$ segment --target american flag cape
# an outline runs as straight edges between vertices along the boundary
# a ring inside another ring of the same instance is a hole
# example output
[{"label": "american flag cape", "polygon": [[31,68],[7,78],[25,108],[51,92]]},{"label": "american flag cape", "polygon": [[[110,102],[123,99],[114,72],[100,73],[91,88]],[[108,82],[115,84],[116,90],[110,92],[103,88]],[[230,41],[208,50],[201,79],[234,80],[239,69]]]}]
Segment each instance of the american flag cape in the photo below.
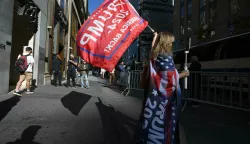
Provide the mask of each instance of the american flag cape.
[{"label": "american flag cape", "polygon": [[159,55],[156,60],[150,60],[150,82],[147,97],[145,101],[144,109],[141,121],[142,121],[142,128],[140,138],[141,143],[150,144],[176,144],[177,139],[175,134],[176,130],[177,122],[179,115],[179,108],[181,105],[181,92],[179,84],[179,76],[178,72],[175,67],[173,61],[172,56]]}]

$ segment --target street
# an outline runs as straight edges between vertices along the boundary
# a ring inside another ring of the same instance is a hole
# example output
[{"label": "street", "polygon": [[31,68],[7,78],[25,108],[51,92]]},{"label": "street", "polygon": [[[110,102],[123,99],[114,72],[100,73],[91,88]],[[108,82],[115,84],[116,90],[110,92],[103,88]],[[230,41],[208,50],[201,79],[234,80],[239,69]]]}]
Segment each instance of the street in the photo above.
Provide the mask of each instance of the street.
[{"label": "street", "polygon": [[[31,95],[25,95],[22,97],[16,97],[10,94],[1,96],[0,99],[0,144],[133,144],[133,137],[141,107],[142,100],[141,96],[131,96],[125,97],[121,95],[117,91],[106,86],[106,81],[94,77],[90,77],[90,89],[83,89],[79,88],[75,89],[62,87],[55,87],[47,85],[35,89],[35,94]],[[181,138],[182,144],[220,144],[225,143],[229,144],[242,143],[249,143],[250,127],[248,123],[249,114],[243,113],[236,113],[231,110],[219,108],[207,105],[202,105],[198,108],[193,108],[188,105],[182,113],[181,120]]]}]

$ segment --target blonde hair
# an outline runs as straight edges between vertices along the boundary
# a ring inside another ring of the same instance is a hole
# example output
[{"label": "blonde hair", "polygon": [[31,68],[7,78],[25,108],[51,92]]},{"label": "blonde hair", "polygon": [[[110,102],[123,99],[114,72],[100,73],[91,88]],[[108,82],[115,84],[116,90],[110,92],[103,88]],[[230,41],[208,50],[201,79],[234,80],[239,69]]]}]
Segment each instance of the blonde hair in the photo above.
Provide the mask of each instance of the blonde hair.
[{"label": "blonde hair", "polygon": [[157,37],[154,45],[152,48],[151,53],[151,58],[155,59],[160,54],[165,54],[172,55],[172,50],[173,46],[172,44],[175,40],[174,35],[169,32],[160,32]]}]

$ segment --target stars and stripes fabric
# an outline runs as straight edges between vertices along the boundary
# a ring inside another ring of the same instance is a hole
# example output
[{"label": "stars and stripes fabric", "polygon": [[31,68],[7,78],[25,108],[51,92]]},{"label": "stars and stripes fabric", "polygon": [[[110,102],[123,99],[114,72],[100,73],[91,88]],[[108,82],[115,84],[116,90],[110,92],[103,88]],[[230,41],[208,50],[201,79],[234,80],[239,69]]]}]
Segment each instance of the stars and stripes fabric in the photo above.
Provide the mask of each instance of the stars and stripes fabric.
[{"label": "stars and stripes fabric", "polygon": [[149,92],[147,97],[145,101],[144,110],[142,118],[142,129],[140,138],[142,142],[140,143],[151,144],[176,144],[176,129],[179,113],[178,109],[181,104],[181,92],[179,84],[179,75],[176,69],[173,61],[172,56],[159,55],[156,60],[150,60],[150,81]]}]

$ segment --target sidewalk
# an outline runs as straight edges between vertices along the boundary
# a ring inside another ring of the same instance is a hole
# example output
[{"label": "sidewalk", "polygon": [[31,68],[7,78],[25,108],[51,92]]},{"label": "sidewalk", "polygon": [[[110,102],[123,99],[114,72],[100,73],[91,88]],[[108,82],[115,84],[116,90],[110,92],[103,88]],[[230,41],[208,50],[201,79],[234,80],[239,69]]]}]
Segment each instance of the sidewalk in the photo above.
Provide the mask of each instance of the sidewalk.
[{"label": "sidewalk", "polygon": [[61,87],[46,86],[38,87],[33,95],[25,95],[22,97],[16,97],[11,94],[8,94],[0,96],[0,144],[5,144],[11,142],[18,144],[23,143],[28,144],[32,143],[47,144],[109,144],[129,144],[133,143],[132,139],[134,135],[134,131],[140,111],[141,105],[141,100],[134,97],[125,97],[98,82],[97,78],[90,76],[90,89],[84,89],[78,88],[76,89]]}]

